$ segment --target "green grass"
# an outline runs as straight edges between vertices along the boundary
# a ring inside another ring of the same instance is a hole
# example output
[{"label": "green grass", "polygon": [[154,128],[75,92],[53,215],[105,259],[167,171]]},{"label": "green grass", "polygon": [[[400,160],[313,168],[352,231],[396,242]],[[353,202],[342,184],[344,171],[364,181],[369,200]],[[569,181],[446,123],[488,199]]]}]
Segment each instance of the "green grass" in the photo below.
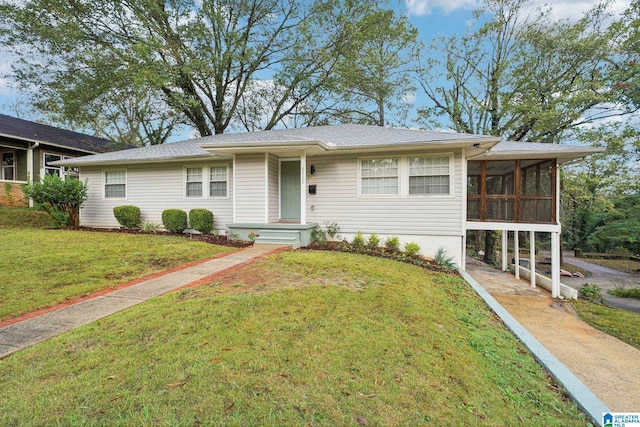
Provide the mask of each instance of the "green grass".
[{"label": "green grass", "polygon": [[42,211],[36,211],[36,210],[23,207],[6,207],[0,206],[0,228],[52,228],[52,221],[48,214]]},{"label": "green grass", "polygon": [[593,327],[611,335],[639,349],[640,349],[640,315],[632,312],[612,308],[583,300],[579,300],[571,302],[581,318]]},{"label": "green grass", "polygon": [[351,254],[308,251],[278,253],[220,278],[219,282],[166,295],[12,355],[0,363],[0,425],[8,425],[354,425],[490,425],[586,426],[586,419],[551,382],[540,366],[460,278],[392,261]]},{"label": "green grass", "polygon": [[616,270],[625,272],[633,275],[640,276],[640,262],[635,261],[627,259],[612,259],[590,258],[584,258],[585,261],[605,267],[607,267]]},{"label": "green grass", "polygon": [[627,298],[640,299],[640,288],[629,288],[620,287],[609,290],[608,293],[614,296],[622,298]]},{"label": "green grass", "polygon": [[229,249],[200,242],[195,242],[177,237],[55,230],[46,230],[34,228],[0,228],[0,320],[48,307],[87,294],[193,261],[212,257]]}]

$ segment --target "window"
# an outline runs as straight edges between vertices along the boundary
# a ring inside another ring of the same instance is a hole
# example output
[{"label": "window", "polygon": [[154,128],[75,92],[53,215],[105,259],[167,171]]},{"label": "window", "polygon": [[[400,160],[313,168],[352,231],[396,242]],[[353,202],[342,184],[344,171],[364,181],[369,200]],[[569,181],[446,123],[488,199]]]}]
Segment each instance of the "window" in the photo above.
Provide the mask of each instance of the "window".
[{"label": "window", "polygon": [[43,158],[44,173],[47,175],[57,175],[61,177],[78,178],[79,176],[79,168],[71,168],[60,166],[55,166],[50,163],[61,160],[71,159],[72,157],[49,153],[44,153]]},{"label": "window", "polygon": [[126,171],[104,171],[104,180],[105,184],[104,191],[104,198],[126,198]]},{"label": "window", "polygon": [[409,158],[409,195],[436,194],[450,194],[450,164],[449,157],[416,157],[414,158]]},{"label": "window", "polygon": [[399,162],[397,158],[385,158],[383,159],[367,159],[361,161],[361,195],[397,195],[399,192]]},{"label": "window", "polygon": [[199,168],[186,168],[186,197],[203,197],[203,189],[202,168],[198,167]]},{"label": "window", "polygon": [[62,156],[54,154],[44,153],[44,169],[46,175],[55,175],[62,176],[62,167],[56,166],[51,165],[51,162],[62,160],[64,158]]},{"label": "window", "polygon": [[221,167],[210,167],[209,172],[209,193],[210,197],[227,197],[227,186],[228,178],[226,165]]},{"label": "window", "polygon": [[15,152],[2,152],[2,165],[0,178],[4,180],[15,180]]}]

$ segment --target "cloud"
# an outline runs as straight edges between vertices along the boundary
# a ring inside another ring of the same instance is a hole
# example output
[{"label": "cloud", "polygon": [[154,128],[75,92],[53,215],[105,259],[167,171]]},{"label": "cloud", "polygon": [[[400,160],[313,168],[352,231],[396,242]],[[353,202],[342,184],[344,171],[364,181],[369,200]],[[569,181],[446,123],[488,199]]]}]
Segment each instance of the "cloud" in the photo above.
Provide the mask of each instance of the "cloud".
[{"label": "cloud", "polygon": [[[531,0],[531,8],[536,9],[547,6],[551,8],[551,17],[558,20],[563,19],[575,20],[580,18],[590,9],[599,3],[599,0]],[[478,0],[405,0],[404,2],[409,15],[418,16],[429,15],[435,10],[439,10],[445,15],[460,9],[473,9],[479,6],[481,2]],[[609,10],[616,16],[624,12],[630,4],[631,0],[612,0]]]},{"label": "cloud", "polygon": [[[536,9],[542,7],[549,7],[550,11],[550,18],[556,20],[561,20],[566,19],[571,21],[575,21],[581,18],[591,9],[601,2],[598,0],[562,0],[553,2],[542,0],[532,0],[531,9]],[[620,15],[630,6],[630,0],[615,0],[610,3],[608,10],[614,15]]]},{"label": "cloud", "polygon": [[419,16],[428,15],[435,9],[440,9],[445,15],[459,9],[470,9],[476,7],[478,4],[478,0],[405,0],[405,4],[408,11],[409,15]]}]

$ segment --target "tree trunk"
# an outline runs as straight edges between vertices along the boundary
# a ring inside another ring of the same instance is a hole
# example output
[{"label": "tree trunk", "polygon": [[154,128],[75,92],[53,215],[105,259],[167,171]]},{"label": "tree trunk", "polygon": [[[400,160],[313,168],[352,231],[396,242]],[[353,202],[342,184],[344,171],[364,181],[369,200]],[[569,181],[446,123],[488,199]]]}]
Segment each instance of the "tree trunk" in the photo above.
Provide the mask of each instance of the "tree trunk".
[{"label": "tree trunk", "polygon": [[484,261],[488,264],[495,266],[497,265],[497,261],[496,248],[498,241],[498,231],[492,230],[486,230],[485,233],[485,252]]}]

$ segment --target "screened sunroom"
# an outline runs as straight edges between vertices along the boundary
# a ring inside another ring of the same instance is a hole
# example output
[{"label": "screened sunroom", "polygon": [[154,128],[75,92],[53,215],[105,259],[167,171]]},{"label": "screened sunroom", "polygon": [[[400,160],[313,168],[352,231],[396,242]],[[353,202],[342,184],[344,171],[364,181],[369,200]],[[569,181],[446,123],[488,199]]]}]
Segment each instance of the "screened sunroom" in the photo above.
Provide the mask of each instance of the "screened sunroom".
[{"label": "screened sunroom", "polygon": [[[560,278],[560,246],[561,227],[559,215],[560,197],[560,177],[559,170],[561,164],[600,151],[590,147],[572,147],[560,145],[511,142],[503,142],[493,147],[490,151],[474,157],[468,156],[466,172],[467,209],[466,230],[497,230],[502,232],[501,258],[502,270],[506,272],[508,265],[509,242],[512,248],[515,277],[525,274],[530,280],[532,286],[536,286],[536,280],[545,280],[533,273],[536,269],[536,237],[543,235],[550,236],[551,248],[551,286],[552,297],[568,296],[570,289],[561,289]],[[524,232],[528,232],[529,248],[522,249],[518,237]],[[528,268],[521,267],[521,252],[528,250]]]}]

